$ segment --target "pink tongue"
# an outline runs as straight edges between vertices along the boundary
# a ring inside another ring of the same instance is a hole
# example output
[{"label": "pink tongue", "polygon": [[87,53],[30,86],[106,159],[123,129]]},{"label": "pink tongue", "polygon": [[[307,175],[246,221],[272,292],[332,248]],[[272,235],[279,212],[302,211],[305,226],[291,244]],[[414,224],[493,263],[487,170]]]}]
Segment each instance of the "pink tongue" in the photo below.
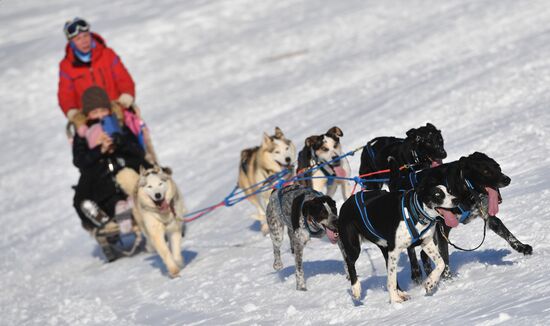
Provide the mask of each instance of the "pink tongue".
[{"label": "pink tongue", "polygon": [[346,177],[347,175],[346,176],[346,171],[340,166],[333,168],[336,175],[336,176],[341,177]]},{"label": "pink tongue", "polygon": [[489,197],[488,206],[488,212],[490,216],[496,216],[499,210],[498,201],[498,193],[495,189],[488,187],[484,187],[487,192]]},{"label": "pink tongue", "polygon": [[433,168],[438,166],[442,164],[442,161],[441,160],[437,160],[435,161],[431,161],[431,166],[429,167]]},{"label": "pink tongue", "polygon": [[338,238],[338,233],[334,232],[331,230],[327,228],[325,228],[326,234],[332,244],[335,244],[337,242]]},{"label": "pink tongue", "polygon": [[168,202],[165,200],[164,200],[161,205],[160,208],[161,211],[166,211],[170,209]]},{"label": "pink tongue", "polygon": [[458,219],[456,217],[451,211],[444,209],[438,208],[437,210],[443,217],[446,225],[452,228],[457,227],[459,223]]}]

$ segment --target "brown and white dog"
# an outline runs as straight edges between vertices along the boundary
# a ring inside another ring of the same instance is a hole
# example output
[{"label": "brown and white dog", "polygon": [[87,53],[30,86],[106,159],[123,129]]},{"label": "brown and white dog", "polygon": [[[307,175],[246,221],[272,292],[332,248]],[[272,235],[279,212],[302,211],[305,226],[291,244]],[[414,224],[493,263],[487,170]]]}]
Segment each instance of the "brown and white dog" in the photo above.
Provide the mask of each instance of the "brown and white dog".
[{"label": "brown and white dog", "polygon": [[[251,194],[263,185],[251,188],[250,187],[285,169],[290,169],[295,158],[296,154],[296,149],[291,140],[287,139],[280,128],[276,126],[274,135],[270,136],[264,132],[261,145],[257,147],[246,149],[241,152],[241,158],[239,168],[238,186],[242,189],[246,189],[245,194]],[[263,234],[267,234],[269,230],[266,223],[265,214],[267,204],[269,200],[269,192],[267,191],[260,194],[249,197],[250,202],[257,208],[257,214],[253,217],[261,222],[261,230]]]},{"label": "brown and white dog", "polygon": [[[177,277],[184,263],[181,253],[181,246],[183,222],[181,217],[186,211],[181,194],[172,178],[170,169],[155,166],[149,169],[140,168],[140,173],[133,189],[120,182],[117,174],[117,180],[125,191],[132,191],[134,201],[133,214],[134,218],[147,240],[147,251],[155,250],[160,256],[168,271],[170,277]],[[129,179],[136,177],[131,174],[138,175],[132,170],[126,169],[118,173],[122,178]],[[165,237],[169,239],[170,249],[166,241]]]},{"label": "brown and white dog", "polygon": [[[322,164],[333,160],[343,154],[340,138],[343,137],[343,131],[338,127],[334,126],[328,130],[325,134],[311,136],[306,139],[304,147],[298,155],[298,174],[313,166]],[[346,180],[338,179],[322,178],[323,176],[350,177],[351,173],[349,162],[344,158],[325,165],[323,167],[305,175],[306,178],[314,177],[301,183],[310,188],[324,193],[332,198],[339,186],[341,189],[344,201],[351,195],[352,189],[350,183]]]}]

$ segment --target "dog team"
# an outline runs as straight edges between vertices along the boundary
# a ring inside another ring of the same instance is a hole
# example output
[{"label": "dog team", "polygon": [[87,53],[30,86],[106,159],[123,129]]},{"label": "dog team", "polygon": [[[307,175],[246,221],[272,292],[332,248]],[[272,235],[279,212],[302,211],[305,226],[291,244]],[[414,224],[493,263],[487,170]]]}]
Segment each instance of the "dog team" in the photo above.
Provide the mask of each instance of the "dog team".
[{"label": "dog team", "polygon": [[[363,178],[362,190],[353,195],[349,182],[352,174],[340,142],[343,132],[339,127],[330,128],[325,134],[311,136],[305,139],[303,148],[298,154],[296,173],[300,176],[293,184],[274,189],[269,196],[264,193],[250,197],[259,212],[254,216],[262,222],[262,232],[267,229],[273,244],[274,261],[273,268],[278,271],[283,268],[280,249],[286,227],[295,263],[296,289],[306,290],[303,267],[303,248],[310,239],[327,236],[331,243],[338,244],[344,261],[344,266],[354,299],[359,300],[361,296],[361,286],[358,280],[355,265],[361,251],[361,241],[373,242],[381,251],[387,266],[387,287],[391,302],[401,302],[409,298],[408,294],[401,290],[397,282],[397,265],[400,254],[407,249],[411,265],[412,280],[422,283],[421,270],[414,250],[414,246],[421,246],[422,259],[426,278],[423,283],[427,294],[433,293],[441,277],[450,278],[448,243],[449,231],[460,223],[466,224],[478,217],[482,218],[490,229],[507,241],[514,250],[527,255],[532,253],[532,246],[522,243],[511,233],[497,216],[498,206],[502,200],[499,189],[508,186],[511,180],[504,174],[496,161],[485,154],[477,152],[450,163],[441,162],[447,157],[441,132],[433,124],[428,123],[424,126],[407,131],[405,138],[389,137],[375,137],[363,147],[359,172],[359,176]],[[239,173],[239,186],[244,187],[255,184],[290,166],[295,147],[277,127],[273,136],[264,135],[261,146],[242,151]],[[345,201],[338,211],[333,196],[339,186]],[[368,175],[377,175],[376,179],[369,180]]]},{"label": "dog team", "polygon": [[[428,295],[434,291],[441,276],[450,277],[448,246],[449,231],[460,223],[465,224],[478,217],[483,219],[489,228],[503,238],[518,252],[531,255],[532,247],[517,240],[497,216],[501,198],[499,189],[510,184],[510,178],[503,174],[498,163],[487,155],[477,152],[453,162],[441,163],[447,157],[441,132],[430,123],[407,131],[405,138],[379,137],[367,142],[362,151],[359,178],[363,178],[360,192],[353,193],[349,180],[354,178],[340,141],[344,134],[340,128],[332,127],[325,134],[308,136],[301,151],[297,154],[295,144],[277,127],[272,137],[264,133],[261,145],[241,151],[238,183],[256,209],[255,219],[260,221],[262,234],[269,234],[273,243],[274,270],[283,268],[280,249],[286,227],[296,265],[296,289],[306,290],[303,267],[303,248],[311,238],[326,237],[340,248],[353,297],[360,300],[361,290],[355,266],[361,250],[361,242],[367,240],[379,247],[386,261],[388,290],[391,302],[402,302],[409,297],[397,284],[397,264],[401,252],[408,251],[413,281],[422,282],[421,270],[414,250],[415,246],[421,245],[424,271],[427,275],[424,286]],[[147,128],[134,101],[135,91],[134,82],[118,56],[99,35],[90,31],[90,25],[83,19],[75,18],[66,23],[63,29],[68,42],[60,66],[58,97],[61,109],[74,129],[70,134],[73,152],[73,163],[79,169],[80,177],[75,189],[74,206],[84,228],[94,236],[108,261],[113,261],[121,255],[132,255],[142,243],[142,234],[146,239],[146,250],[158,252],[171,277],[177,277],[184,264],[180,245],[186,228],[182,218],[186,211],[181,194],[172,178],[170,169],[159,167]],[[292,171],[288,186],[258,193],[254,190],[282,171]],[[135,240],[131,249],[127,252],[115,246],[121,241],[120,234],[135,233]],[[333,197],[339,188],[345,201],[338,211]],[[368,180],[370,175],[375,175],[377,179]],[[294,181],[292,175],[302,176]]]}]

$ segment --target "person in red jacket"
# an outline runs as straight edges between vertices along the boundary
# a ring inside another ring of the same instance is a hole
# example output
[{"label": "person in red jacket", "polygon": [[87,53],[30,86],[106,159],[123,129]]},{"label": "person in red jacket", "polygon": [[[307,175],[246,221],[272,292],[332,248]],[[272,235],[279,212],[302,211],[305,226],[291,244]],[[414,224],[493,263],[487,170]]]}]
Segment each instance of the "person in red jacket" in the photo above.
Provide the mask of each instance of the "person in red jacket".
[{"label": "person in red jacket", "polygon": [[101,36],[90,31],[90,26],[84,19],[75,18],[66,23],[64,29],[68,42],[65,48],[65,56],[60,64],[58,96],[59,104],[63,112],[74,125],[81,136],[85,131],[85,118],[81,111],[82,106],[81,99],[83,92],[91,86],[100,86],[107,92],[110,100],[118,102],[122,107],[127,108],[132,106],[135,96],[135,85],[131,76],[123,64],[119,56],[109,47]]},{"label": "person in red jacket", "polygon": [[106,43],[102,37],[96,33],[90,31],[90,24],[83,19],[77,17],[65,24],[64,29],[68,42],[65,48],[65,56],[60,63],[58,95],[59,104],[63,112],[74,126],[76,131],[81,138],[85,135],[87,129],[85,116],[82,112],[82,93],[91,86],[98,86],[104,89],[115,106],[120,106],[119,119],[129,126],[133,132],[143,138],[143,146],[145,147],[147,160],[151,162],[157,162],[148,130],[142,120],[138,107],[134,104],[135,94],[135,86],[134,81],[117,54],[111,48],[107,47]]}]

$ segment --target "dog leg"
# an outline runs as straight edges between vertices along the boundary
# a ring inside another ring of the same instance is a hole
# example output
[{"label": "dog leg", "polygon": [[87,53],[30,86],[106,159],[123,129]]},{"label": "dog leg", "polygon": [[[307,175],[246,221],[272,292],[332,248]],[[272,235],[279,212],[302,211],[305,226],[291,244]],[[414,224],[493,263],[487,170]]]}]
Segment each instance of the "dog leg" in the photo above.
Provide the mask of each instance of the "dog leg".
[{"label": "dog leg", "polygon": [[290,242],[294,243],[295,270],[296,282],[296,289],[301,291],[305,291],[307,290],[304,277],[303,264],[303,250],[307,240],[306,236],[302,233],[300,228],[293,233],[294,239]]},{"label": "dog leg", "polygon": [[[434,240],[439,250],[439,252],[443,260],[445,265],[444,270],[442,276],[445,279],[451,279],[452,277],[450,268],[449,263],[449,246],[446,238],[448,239],[451,228],[443,224],[443,231],[437,224],[434,234]],[[432,272],[430,260],[426,258],[425,266],[429,265],[430,269],[424,269],[427,275]]]},{"label": "dog leg", "polygon": [[342,241],[343,250],[342,252],[345,263],[347,267],[348,278],[351,284],[351,291],[354,299],[359,300],[361,296],[362,289],[361,288],[361,284],[358,280],[356,271],[355,264],[360,254],[361,249],[360,245],[359,236],[356,234],[344,234],[347,233],[343,228],[344,233],[343,236],[341,230],[340,238]]},{"label": "dog leg", "polygon": [[[277,272],[283,268],[283,264],[281,258],[280,248],[282,244],[284,232],[284,225],[277,217],[273,216],[274,212],[272,212],[271,205],[269,205],[268,208],[267,218],[267,222],[269,227],[269,231],[270,237],[272,241],[273,246],[274,260],[273,267]],[[291,246],[292,244],[292,237],[291,239]]]},{"label": "dog leg", "polygon": [[407,293],[398,289],[397,278],[397,267],[399,256],[401,252],[401,248],[394,248],[393,250],[388,252],[387,267],[387,274],[388,272],[387,281],[387,287],[390,294],[390,303],[400,303],[409,299],[409,297]]},{"label": "dog leg", "polygon": [[[181,253],[181,239],[182,241],[181,233],[181,229],[180,227],[176,227],[176,229],[171,232],[169,236],[170,242],[171,252],[175,262],[180,269],[184,267],[184,260]],[[180,222],[175,222],[178,223]]]},{"label": "dog leg", "polygon": [[414,247],[409,247],[408,249],[407,247],[407,252],[410,263],[411,271],[411,278],[415,284],[421,284],[422,282],[422,275],[418,261]]},{"label": "dog leg", "polygon": [[530,245],[521,243],[506,227],[503,223],[498,217],[494,216],[489,216],[487,222],[490,229],[509,243],[510,246],[515,250],[526,255],[532,255],[532,248]]},{"label": "dog leg", "polygon": [[445,268],[445,264],[432,238],[427,238],[422,244],[422,249],[430,258],[435,264],[435,268],[428,276],[424,283],[424,286],[426,290],[426,294],[429,295],[433,294],[439,281],[441,275]]},{"label": "dog leg", "polygon": [[337,242],[339,248],[341,252],[343,259],[343,264],[347,279],[350,280],[350,276],[347,263],[345,262],[347,261],[346,256],[345,249],[342,242],[341,243],[341,239],[340,238]]},{"label": "dog leg", "polygon": [[150,239],[153,246],[161,258],[163,262],[166,266],[170,276],[173,278],[178,276],[180,270],[173,258],[165,240],[165,229],[164,225],[157,221],[152,219],[145,221],[145,227],[149,230],[148,234],[150,235],[149,239]]},{"label": "dog leg", "polygon": [[290,230],[292,229],[287,227],[288,236],[290,240],[290,245],[291,253],[294,254],[294,245],[293,240],[294,242],[293,230]]}]

